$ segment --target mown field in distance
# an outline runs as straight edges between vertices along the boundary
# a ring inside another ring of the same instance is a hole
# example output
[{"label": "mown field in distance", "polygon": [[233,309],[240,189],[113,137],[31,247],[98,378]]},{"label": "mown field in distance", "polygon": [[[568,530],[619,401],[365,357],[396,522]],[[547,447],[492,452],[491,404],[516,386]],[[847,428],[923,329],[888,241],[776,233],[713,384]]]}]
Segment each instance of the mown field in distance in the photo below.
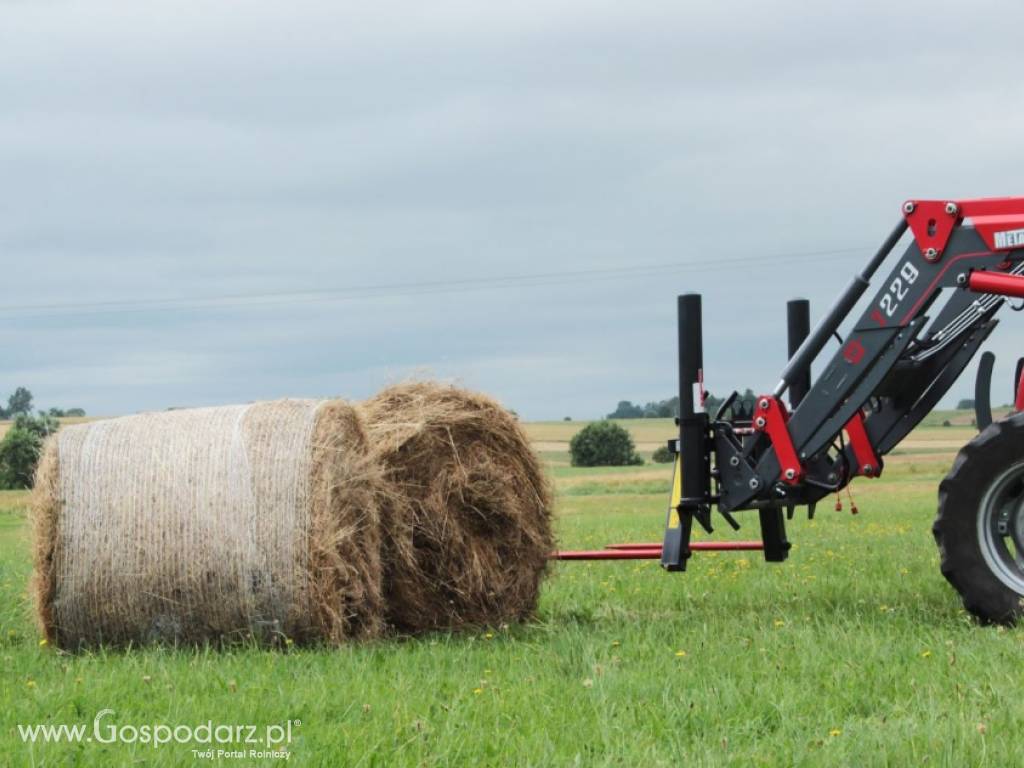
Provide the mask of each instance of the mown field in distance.
[{"label": "mown field in distance", "polygon": [[[536,621],[526,626],[500,627],[462,635],[386,641],[338,650],[298,649],[282,652],[245,648],[226,651],[153,649],[63,655],[39,644],[24,594],[29,568],[23,494],[0,493],[0,709],[3,713],[0,749],[9,765],[179,765],[193,762],[187,748],[97,744],[28,746],[18,737],[17,723],[89,723],[98,711],[110,707],[118,724],[206,722],[269,724],[297,718],[292,762],[302,765],[375,766],[444,766],[907,765],[1004,766],[1024,763],[1018,724],[1024,719],[1024,630],[978,627],[962,612],[958,598],[941,577],[931,532],[938,486],[958,447],[974,433],[968,426],[923,426],[887,460],[884,479],[853,483],[858,516],[822,503],[814,520],[796,519],[788,526],[795,549],[784,565],[763,564],[758,553],[697,554],[687,574],[667,575],[654,562],[564,563],[552,567]],[[663,465],[610,469],[571,468],[564,446],[580,422],[527,425],[556,481],[558,531],[564,547],[599,547],[614,541],[660,539],[670,469]],[[674,428],[667,421],[625,421],[641,446],[661,444]],[[757,525],[747,512],[736,535],[723,522],[714,535],[757,538]]]},{"label": "mown field in distance", "polygon": [[[95,420],[94,417],[87,417],[63,417],[57,420],[62,426],[89,422],[90,421]],[[0,420],[0,438],[2,438],[10,428],[13,423],[11,420]]]}]

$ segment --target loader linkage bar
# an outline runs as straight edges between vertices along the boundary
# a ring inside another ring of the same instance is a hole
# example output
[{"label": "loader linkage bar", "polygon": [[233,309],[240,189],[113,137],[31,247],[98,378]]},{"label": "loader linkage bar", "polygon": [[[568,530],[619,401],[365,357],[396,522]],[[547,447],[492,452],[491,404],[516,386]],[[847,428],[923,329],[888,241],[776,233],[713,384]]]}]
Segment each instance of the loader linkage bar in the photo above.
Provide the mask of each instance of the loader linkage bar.
[{"label": "loader linkage bar", "polygon": [[[1024,197],[955,201],[906,201],[901,218],[862,272],[856,275],[812,331],[806,300],[791,301],[788,308],[789,360],[773,392],[755,398],[752,411],[740,407],[735,392],[712,418],[702,410],[703,361],[700,295],[679,296],[679,436],[668,444],[677,455],[674,484],[661,549],[661,564],[667,571],[682,570],[696,545],[689,542],[694,520],[710,533],[713,507],[735,528],[734,511],[758,509],[765,559],[784,560],[789,551],[784,522],[798,506],[807,506],[809,516],[822,498],[845,487],[855,476],[878,477],[884,469],[883,458],[938,404],[998,323],[993,317],[1009,296],[1024,297]],[[837,332],[870,287],[871,280],[909,230],[913,237],[863,312],[842,339]],[[812,382],[811,366],[834,336],[841,344]],[[982,368],[991,376],[991,359]]]}]

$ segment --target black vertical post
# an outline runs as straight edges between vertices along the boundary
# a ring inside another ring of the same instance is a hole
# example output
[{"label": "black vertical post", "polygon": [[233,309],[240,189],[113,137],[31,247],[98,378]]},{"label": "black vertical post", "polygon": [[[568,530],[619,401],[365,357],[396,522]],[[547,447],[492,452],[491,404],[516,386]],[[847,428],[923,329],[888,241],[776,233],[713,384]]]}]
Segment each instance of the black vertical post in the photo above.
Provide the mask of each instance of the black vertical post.
[{"label": "black vertical post", "polygon": [[[795,299],[787,302],[787,353],[788,359],[793,359],[802,344],[810,333],[810,320],[809,301],[805,299]],[[811,379],[810,364],[797,374],[789,386],[790,404],[793,409],[798,406],[810,389]]]},{"label": "black vertical post", "polygon": [[680,450],[683,455],[682,494],[685,503],[693,504],[708,497],[710,480],[707,464],[707,453],[706,438],[708,420],[701,403],[694,403],[695,391],[703,378],[702,341],[702,315],[700,294],[686,294],[678,298],[680,388]]},{"label": "black vertical post", "polygon": [[[695,401],[695,391],[703,377],[701,299],[700,294],[687,294],[678,297],[679,421],[679,451],[681,458],[681,499],[677,510],[669,510],[670,524],[666,528],[661,565],[668,570],[685,570],[685,560],[690,556],[689,539],[693,516],[710,496],[710,461],[707,442],[708,418],[700,403]],[[678,514],[678,525],[672,526],[672,513]]]},{"label": "black vertical post", "polygon": [[791,545],[786,537],[785,520],[781,508],[773,506],[759,508],[759,519],[764,549],[764,559],[769,562],[782,562],[787,559]]},{"label": "black vertical post", "polygon": [[694,415],[694,386],[699,380],[703,366],[702,355],[702,311],[700,294],[687,294],[678,297],[678,348],[679,370],[680,423]]}]

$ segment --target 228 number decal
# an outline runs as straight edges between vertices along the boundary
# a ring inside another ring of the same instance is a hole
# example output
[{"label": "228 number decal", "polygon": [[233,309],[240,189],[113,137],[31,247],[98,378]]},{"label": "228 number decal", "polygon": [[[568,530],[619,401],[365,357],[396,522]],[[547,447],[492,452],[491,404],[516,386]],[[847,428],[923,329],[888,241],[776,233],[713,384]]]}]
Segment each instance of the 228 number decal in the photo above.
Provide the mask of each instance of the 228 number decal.
[{"label": "228 number decal", "polygon": [[907,296],[910,287],[917,279],[920,271],[909,261],[903,264],[898,275],[891,282],[887,292],[882,295],[878,303],[878,307],[872,311],[871,316],[879,325],[886,325],[886,318],[892,318],[898,309],[900,302]]}]

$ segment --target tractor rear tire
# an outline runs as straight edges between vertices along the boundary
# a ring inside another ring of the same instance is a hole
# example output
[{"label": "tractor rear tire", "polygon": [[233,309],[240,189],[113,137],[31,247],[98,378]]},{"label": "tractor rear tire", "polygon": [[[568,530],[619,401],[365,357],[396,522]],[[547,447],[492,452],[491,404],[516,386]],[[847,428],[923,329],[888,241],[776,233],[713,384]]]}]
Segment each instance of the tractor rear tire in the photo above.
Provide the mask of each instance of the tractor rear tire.
[{"label": "tractor rear tire", "polygon": [[1024,413],[989,425],[959,452],[950,471],[940,485],[938,512],[933,531],[940,553],[942,573],[962,597],[964,608],[983,623],[1012,624],[1023,615],[1024,581]]}]

